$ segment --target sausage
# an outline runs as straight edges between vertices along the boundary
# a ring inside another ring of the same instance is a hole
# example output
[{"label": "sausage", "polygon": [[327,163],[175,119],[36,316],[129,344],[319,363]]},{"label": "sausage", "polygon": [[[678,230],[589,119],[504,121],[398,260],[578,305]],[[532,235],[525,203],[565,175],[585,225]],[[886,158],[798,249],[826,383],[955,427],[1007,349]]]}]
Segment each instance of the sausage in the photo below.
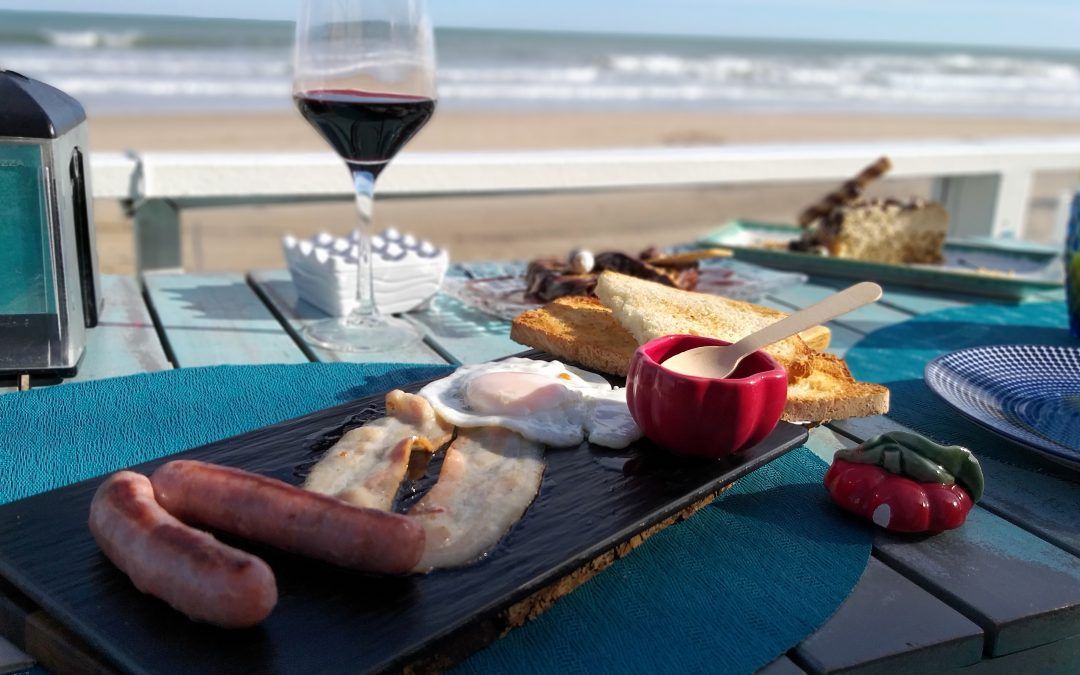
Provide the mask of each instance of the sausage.
[{"label": "sausage", "polygon": [[180,520],[199,526],[205,526],[344,567],[375,573],[403,574],[411,571],[419,561],[424,549],[425,537],[423,527],[404,516],[380,510],[354,506],[328,496],[307,491],[287,483],[234,468],[187,460],[176,460],[160,466],[150,477],[158,503]]},{"label": "sausage", "polygon": [[95,540],[108,558],[127,575],[139,590],[163,600],[192,619],[231,628],[247,627],[257,624],[269,615],[277,601],[276,580],[270,567],[261,559],[220,542],[211,535],[184,524],[168,513],[155,501],[153,489],[148,477],[129,471],[121,471],[107,478],[99,487],[91,503],[89,526]]}]

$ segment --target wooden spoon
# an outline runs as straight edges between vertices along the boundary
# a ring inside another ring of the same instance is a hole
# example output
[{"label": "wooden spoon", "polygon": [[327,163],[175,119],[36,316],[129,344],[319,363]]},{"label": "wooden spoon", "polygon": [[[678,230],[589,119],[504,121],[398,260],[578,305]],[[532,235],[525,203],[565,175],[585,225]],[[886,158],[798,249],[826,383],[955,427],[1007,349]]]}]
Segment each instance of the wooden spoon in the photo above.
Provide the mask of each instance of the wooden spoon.
[{"label": "wooden spoon", "polygon": [[834,294],[815,304],[761,329],[728,346],[702,346],[682,352],[666,360],[662,364],[665,368],[681,374],[718,379],[728,377],[745,357],[757,350],[878,300],[882,294],[881,286],[871,282],[862,282]]}]

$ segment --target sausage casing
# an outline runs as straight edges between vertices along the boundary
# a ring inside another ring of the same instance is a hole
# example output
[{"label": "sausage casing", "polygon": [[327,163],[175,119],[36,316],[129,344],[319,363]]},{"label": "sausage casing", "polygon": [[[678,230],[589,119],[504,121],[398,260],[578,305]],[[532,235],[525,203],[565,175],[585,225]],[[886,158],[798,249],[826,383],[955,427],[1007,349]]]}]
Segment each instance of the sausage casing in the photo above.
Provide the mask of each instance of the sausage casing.
[{"label": "sausage casing", "polygon": [[150,480],[143,475],[128,471],[121,471],[109,477],[99,486],[91,504],[89,526],[94,538],[107,557],[128,576],[139,590],[159,598],[191,618],[225,627],[245,627],[257,624],[269,615],[277,600],[276,580],[270,567],[257,557],[224,544],[208,533],[197,530],[179,521],[156,502]]},{"label": "sausage casing", "polygon": [[157,500],[163,507],[182,521],[223,531],[302,555],[352,569],[385,574],[402,574],[412,571],[424,551],[424,529],[410,518],[389,512],[359,507],[270,478],[229,467],[188,460],[176,460],[160,466],[150,477]]}]

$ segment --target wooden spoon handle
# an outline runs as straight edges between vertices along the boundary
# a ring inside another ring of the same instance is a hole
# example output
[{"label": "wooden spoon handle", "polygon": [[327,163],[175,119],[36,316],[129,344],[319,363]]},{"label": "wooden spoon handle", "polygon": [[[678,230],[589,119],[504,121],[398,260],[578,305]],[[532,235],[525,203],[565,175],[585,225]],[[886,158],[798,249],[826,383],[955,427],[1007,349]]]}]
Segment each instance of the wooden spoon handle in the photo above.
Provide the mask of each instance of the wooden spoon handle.
[{"label": "wooden spoon handle", "polygon": [[819,302],[801,310],[742,339],[733,346],[740,354],[745,355],[791,336],[799,332],[826,322],[836,317],[878,300],[882,294],[882,288],[874,282],[861,282],[826,298]]}]

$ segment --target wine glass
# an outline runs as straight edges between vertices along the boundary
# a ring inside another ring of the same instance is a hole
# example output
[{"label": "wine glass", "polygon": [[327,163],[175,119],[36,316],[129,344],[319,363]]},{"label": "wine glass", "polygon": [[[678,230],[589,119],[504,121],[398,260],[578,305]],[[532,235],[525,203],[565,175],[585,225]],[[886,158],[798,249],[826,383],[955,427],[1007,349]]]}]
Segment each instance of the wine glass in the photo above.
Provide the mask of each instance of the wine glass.
[{"label": "wine glass", "polygon": [[311,323],[304,333],[310,342],[333,351],[362,352],[387,351],[409,346],[421,337],[408,322],[381,315],[374,300],[371,240],[375,180],[395,155],[424,125],[434,112],[436,95],[434,37],[423,0],[302,0],[297,26],[293,84],[294,98],[301,114],[345,161],[354,182],[359,220],[355,235],[357,261],[357,306],[348,316]]}]

